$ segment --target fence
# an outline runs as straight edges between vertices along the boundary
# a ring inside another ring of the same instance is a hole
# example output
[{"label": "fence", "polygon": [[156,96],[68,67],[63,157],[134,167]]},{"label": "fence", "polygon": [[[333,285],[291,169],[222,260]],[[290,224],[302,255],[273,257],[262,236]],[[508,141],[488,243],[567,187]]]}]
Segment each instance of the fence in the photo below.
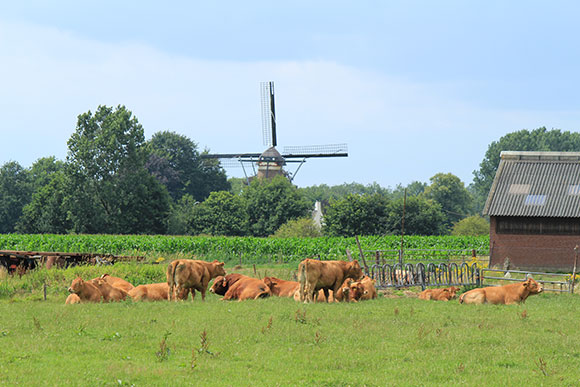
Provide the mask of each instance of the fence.
[{"label": "fence", "polygon": [[361,258],[365,261],[373,262],[377,265],[391,264],[392,265],[398,263],[403,265],[407,263],[427,262],[440,263],[445,263],[449,264],[453,262],[458,263],[468,262],[482,253],[474,249],[403,249],[399,250],[360,250]]},{"label": "fence", "polygon": [[419,262],[415,264],[408,263],[404,265],[399,263],[391,264],[387,263],[383,264],[373,264],[371,267],[365,266],[365,274],[375,280],[375,286],[380,289],[389,288],[396,288],[420,286],[424,289],[429,286],[479,286],[481,282],[480,279],[480,270],[476,263],[471,263],[464,262],[460,264],[454,263],[441,263],[437,264],[433,263],[424,264]]},{"label": "fence", "polygon": [[[520,282],[529,277],[534,277],[535,280],[543,285],[545,291],[558,292],[562,293],[565,292],[574,293],[574,285],[572,276],[569,274],[556,273],[538,272],[515,270],[508,270],[485,268],[481,270],[481,284],[483,285],[485,280],[504,281],[515,281]],[[485,273],[502,273],[503,275],[499,276],[489,275]],[[487,284],[487,286],[498,286],[502,284],[492,283],[491,284]]]}]

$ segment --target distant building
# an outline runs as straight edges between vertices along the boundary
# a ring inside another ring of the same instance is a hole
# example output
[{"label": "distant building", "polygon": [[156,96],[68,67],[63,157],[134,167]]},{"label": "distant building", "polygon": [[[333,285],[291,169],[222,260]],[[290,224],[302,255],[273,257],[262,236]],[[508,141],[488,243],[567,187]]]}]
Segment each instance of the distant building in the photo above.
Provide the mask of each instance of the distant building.
[{"label": "distant building", "polygon": [[507,258],[513,267],[531,270],[545,270],[572,271],[575,254],[574,247],[580,244],[580,152],[508,152],[504,151],[484,209],[482,214],[490,216],[490,265],[502,266]]},{"label": "distant building", "polygon": [[323,215],[322,208],[322,204],[320,201],[316,201],[315,204],[314,209],[312,212],[312,218],[315,225],[318,229],[322,228]]}]

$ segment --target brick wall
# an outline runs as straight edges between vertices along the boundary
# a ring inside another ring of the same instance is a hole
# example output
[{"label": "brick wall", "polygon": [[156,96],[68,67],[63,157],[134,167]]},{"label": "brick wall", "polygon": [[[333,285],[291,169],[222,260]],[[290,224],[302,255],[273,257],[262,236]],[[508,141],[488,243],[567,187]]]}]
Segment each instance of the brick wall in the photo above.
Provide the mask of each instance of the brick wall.
[{"label": "brick wall", "polygon": [[571,272],[574,262],[575,255],[574,248],[576,245],[580,245],[580,235],[531,235],[509,234],[496,234],[496,217],[490,217],[490,266],[497,265],[502,267],[506,257],[509,257],[512,268],[516,267],[520,269],[535,271],[564,271]]}]

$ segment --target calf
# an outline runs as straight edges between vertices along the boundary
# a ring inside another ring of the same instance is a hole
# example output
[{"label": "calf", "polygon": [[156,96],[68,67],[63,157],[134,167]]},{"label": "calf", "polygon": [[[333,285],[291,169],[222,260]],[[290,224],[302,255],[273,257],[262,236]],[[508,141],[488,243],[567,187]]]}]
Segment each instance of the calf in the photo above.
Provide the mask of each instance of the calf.
[{"label": "calf", "polygon": [[360,300],[367,300],[376,299],[377,297],[377,292],[375,287],[375,283],[376,281],[367,276],[364,276],[361,280],[357,281],[362,285],[364,290],[362,296],[361,294]]},{"label": "calf", "polygon": [[330,289],[336,294],[346,279],[351,278],[357,280],[362,277],[362,270],[357,260],[351,262],[339,261],[320,261],[312,259],[305,259],[299,263],[300,300],[306,302],[310,302],[314,301],[314,296],[317,291],[322,290],[328,302]]},{"label": "calf", "polygon": [[522,282],[495,287],[491,287],[479,288],[471,290],[462,294],[459,299],[459,303],[470,304],[481,304],[485,303],[496,304],[512,304],[523,303],[531,295],[538,294],[543,291],[543,287],[537,282],[531,278],[529,278]]},{"label": "calf", "polygon": [[122,289],[111,286],[108,282],[101,278],[98,278],[91,281],[98,289],[101,293],[105,302],[112,302],[124,300],[129,296],[127,292]]},{"label": "calf", "polygon": [[456,292],[460,290],[459,288],[451,286],[451,287],[440,289],[426,289],[421,292],[418,297],[420,299],[427,300],[444,301],[448,301],[452,299],[456,298]]},{"label": "calf", "polygon": [[102,302],[103,296],[99,289],[90,281],[84,281],[82,278],[78,277],[72,281],[71,285],[68,289],[69,293],[73,293],[77,295],[81,302]]},{"label": "calf", "polygon": [[77,294],[73,293],[71,295],[70,293],[65,302],[65,304],[76,304],[81,302],[81,300],[79,296]]},{"label": "calf", "polygon": [[156,283],[144,285],[140,285],[131,289],[128,293],[134,301],[159,301],[168,300],[169,292],[169,285],[165,282],[161,283]]},{"label": "calf", "polygon": [[205,300],[205,296],[210,280],[217,277],[226,275],[224,268],[224,263],[216,260],[209,262],[198,260],[184,260],[171,261],[167,269],[167,282],[169,286],[168,295],[169,300],[187,299],[189,291],[191,293],[193,302],[195,295],[195,290],[201,291],[202,300]]},{"label": "calf", "polygon": [[299,282],[282,280],[275,277],[264,277],[263,282],[269,287],[271,291],[273,296],[286,297],[293,297],[300,285]]},{"label": "calf", "polygon": [[255,299],[268,297],[272,294],[270,289],[262,280],[245,276],[240,274],[230,274],[225,276],[218,276],[209,291],[213,293],[224,296],[221,300],[229,300],[236,299],[240,301],[250,299]]},{"label": "calf", "polygon": [[[135,287],[130,283],[122,278],[111,276],[108,274],[104,274],[101,276],[97,278],[99,278],[102,279],[113,287],[121,289],[127,292],[128,292]],[[96,278],[92,280],[96,280]]]}]

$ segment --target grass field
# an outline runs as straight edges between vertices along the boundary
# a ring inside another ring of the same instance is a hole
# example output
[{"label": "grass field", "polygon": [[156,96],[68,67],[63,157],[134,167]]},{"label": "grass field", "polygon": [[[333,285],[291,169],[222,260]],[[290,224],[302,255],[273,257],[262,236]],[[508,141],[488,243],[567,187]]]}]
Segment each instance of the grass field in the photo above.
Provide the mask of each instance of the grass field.
[{"label": "grass field", "polygon": [[[544,294],[531,297],[526,304],[517,306],[461,305],[456,301],[447,303],[423,301],[413,298],[386,298],[354,304],[300,304],[288,299],[275,298],[242,302],[224,302],[211,293],[203,304],[198,296],[194,302],[166,303],[132,303],[64,305],[64,283],[76,274],[69,269],[33,272],[29,280],[52,279],[46,302],[41,296],[39,286],[30,286],[27,293],[16,281],[27,281],[26,277],[1,280],[5,288],[12,287],[18,291],[0,298],[0,383],[8,385],[218,385],[222,386],[297,385],[329,386],[390,385],[513,385],[533,383],[543,385],[579,385],[580,341],[578,326],[580,299],[577,295]],[[287,278],[292,270],[284,268],[258,268],[258,276],[267,273]],[[162,274],[164,266],[150,265],[148,276],[156,278]],[[85,267],[87,277],[102,269]],[[129,272],[131,266],[115,269]],[[253,269],[240,269],[252,275]]]}]

